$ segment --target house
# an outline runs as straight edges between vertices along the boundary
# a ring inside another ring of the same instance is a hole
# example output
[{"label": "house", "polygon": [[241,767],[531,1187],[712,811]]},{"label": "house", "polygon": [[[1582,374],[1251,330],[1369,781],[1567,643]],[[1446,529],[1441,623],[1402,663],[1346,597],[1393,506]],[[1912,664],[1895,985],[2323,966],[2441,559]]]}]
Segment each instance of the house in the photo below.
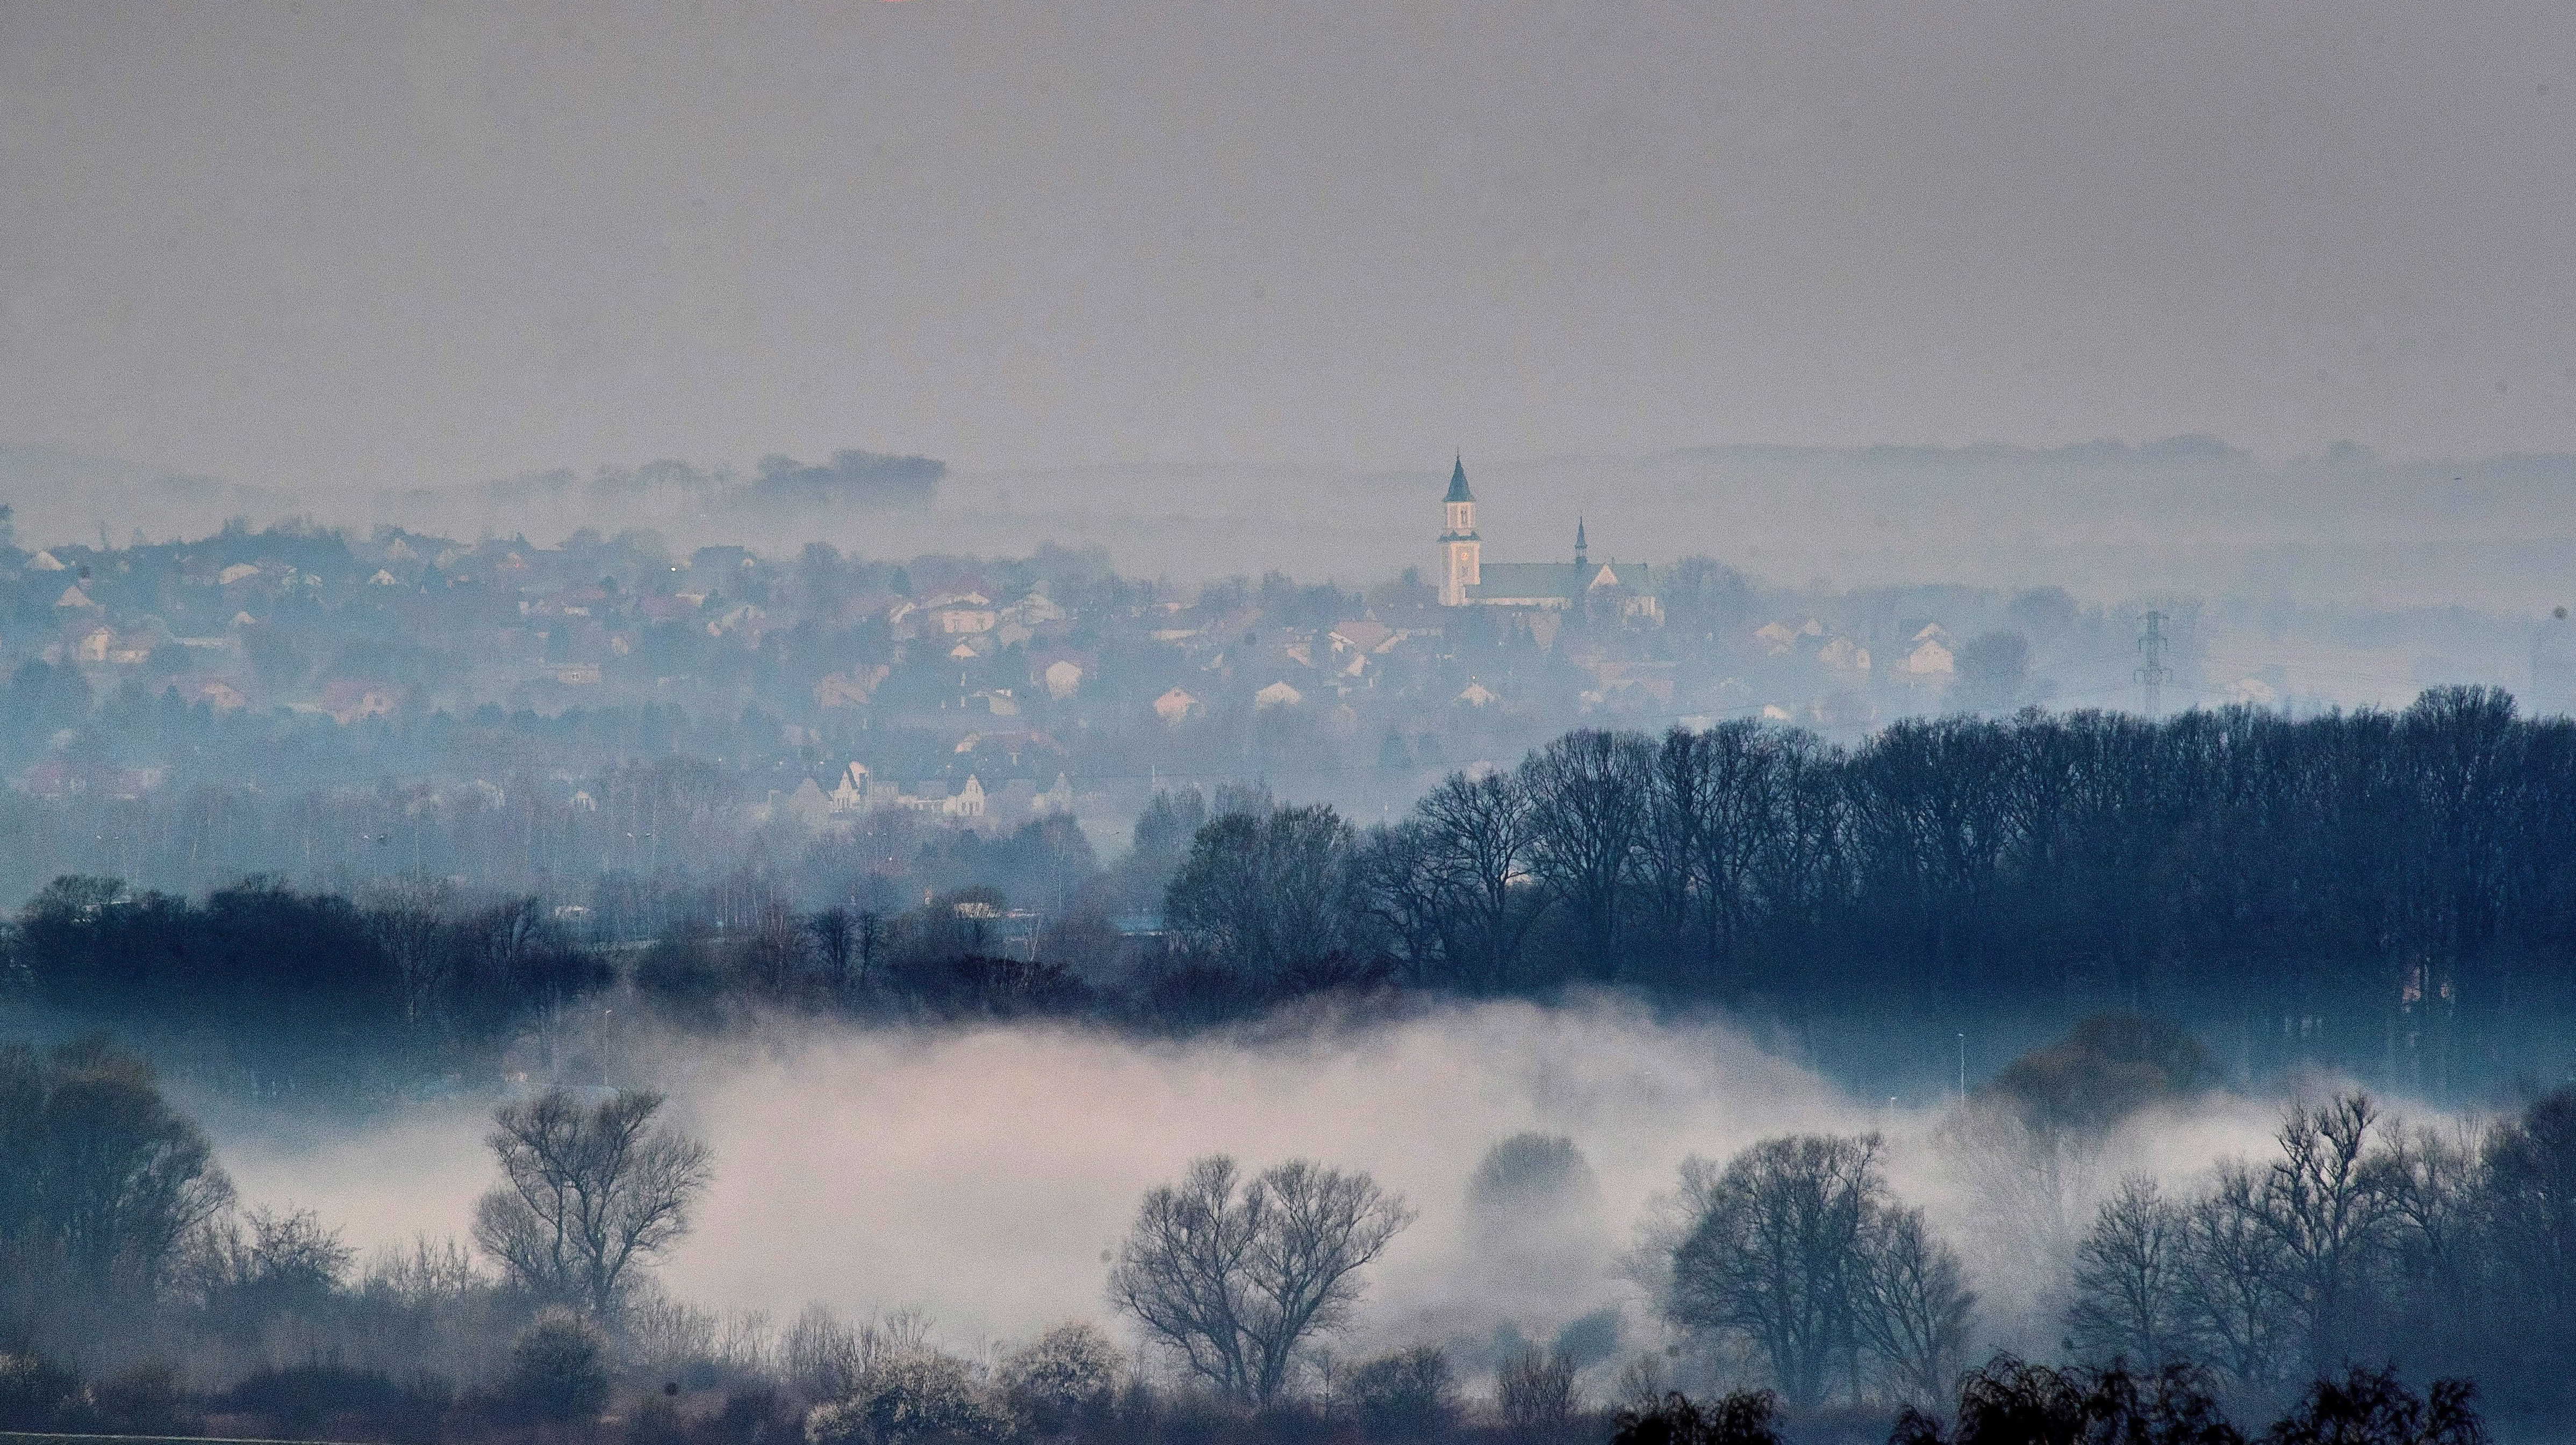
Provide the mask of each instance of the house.
[{"label": "house", "polygon": [[1069,613],[1042,593],[1034,592],[1001,611],[1002,620],[1033,629],[1048,623],[1067,620]]},{"label": "house", "polygon": [[[1795,647],[1802,632],[1776,620],[1767,623],[1755,630],[1754,637],[1763,647],[1766,654],[1772,656],[1783,656]],[[1818,625],[1811,622],[1809,626],[1820,632]]]},{"label": "house", "polygon": [[898,791],[878,782],[865,764],[854,760],[847,765],[828,797],[836,808],[845,811],[864,811],[872,808],[895,805],[899,800]]},{"label": "house", "polygon": [[1279,680],[1259,689],[1254,696],[1255,709],[1267,709],[1275,707],[1292,707],[1304,702],[1304,694],[1283,680]]},{"label": "house", "polygon": [[31,570],[51,572],[68,570],[66,566],[48,550],[38,550],[30,560]]},{"label": "house", "polygon": [[1204,706],[1198,698],[1175,686],[1157,699],[1152,705],[1155,713],[1166,724],[1175,725],[1187,719],[1204,714]]},{"label": "house", "polygon": [[812,692],[818,706],[826,709],[863,707],[868,704],[874,690],[891,672],[885,664],[874,664],[828,674],[814,685]]},{"label": "house", "polygon": [[1468,686],[1458,694],[1453,701],[1457,704],[1475,708],[1489,707],[1499,701],[1499,696],[1476,681],[1471,680]]},{"label": "house", "polygon": [[1868,672],[1871,667],[1871,658],[1867,649],[1859,646],[1847,637],[1836,637],[1817,652],[1817,660],[1835,671]]},{"label": "house", "polygon": [[1067,749],[1044,730],[1020,730],[987,734],[978,732],[969,732],[953,748],[953,755],[991,759],[999,758],[1015,769],[1020,764],[1023,754],[1063,757]]},{"label": "house", "polygon": [[399,695],[392,688],[341,679],[327,685],[314,708],[343,726],[365,719],[392,715],[400,705]]},{"label": "house", "polygon": [[233,564],[222,569],[217,575],[218,585],[228,586],[260,576],[261,568],[255,564],[244,562]]},{"label": "house", "polygon": [[768,617],[764,609],[749,603],[738,603],[705,624],[705,632],[712,637],[719,637],[740,629],[749,628],[755,638],[760,630],[758,625]]},{"label": "house", "polygon": [[981,817],[985,814],[986,795],[978,777],[970,773],[964,785],[942,802],[941,811],[944,816],[963,818]]},{"label": "house", "polygon": [[1040,680],[1050,698],[1061,700],[1073,697],[1078,690],[1085,673],[1084,667],[1073,659],[1060,657],[1046,663],[1040,674]]},{"label": "house", "polygon": [[83,663],[106,663],[110,651],[116,644],[116,633],[102,626],[93,628],[81,635],[73,644],[72,655],[75,661]]},{"label": "house", "polygon": [[819,831],[829,823],[832,810],[830,801],[815,781],[809,776],[801,782],[780,807],[786,816],[810,831]]},{"label": "house", "polygon": [[1032,806],[1034,810],[1046,813],[1071,813],[1075,804],[1075,797],[1066,774],[1062,770],[1049,788],[1039,794]]},{"label": "house", "polygon": [[57,609],[84,609],[96,606],[76,584],[66,588],[54,605]]},{"label": "house", "polygon": [[218,713],[234,711],[247,706],[248,698],[238,687],[225,679],[204,679],[181,689],[182,698],[191,704],[201,703]]},{"label": "house", "polygon": [[[1918,638],[1902,665],[1903,671],[1918,678],[1946,677],[1955,671],[1955,654],[1939,637],[1918,634]],[[1926,634],[1934,630],[1926,628]]]},{"label": "house", "polygon": [[1329,637],[1335,653],[1357,652],[1364,655],[1384,653],[1400,639],[1400,634],[1372,617],[1338,623],[1330,630]]},{"label": "house", "polygon": [[369,586],[399,586],[399,581],[390,571],[380,568],[369,578]]},{"label": "house", "polygon": [[968,591],[943,595],[923,605],[929,630],[943,636],[979,634],[993,630],[997,624],[998,616],[989,599],[979,592]]}]

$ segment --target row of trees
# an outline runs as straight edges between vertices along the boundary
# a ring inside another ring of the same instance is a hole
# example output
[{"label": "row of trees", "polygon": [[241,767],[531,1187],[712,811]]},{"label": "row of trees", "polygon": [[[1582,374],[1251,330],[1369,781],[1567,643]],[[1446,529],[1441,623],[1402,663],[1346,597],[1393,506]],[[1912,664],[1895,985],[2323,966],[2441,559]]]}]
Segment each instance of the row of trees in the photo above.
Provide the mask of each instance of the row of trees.
[{"label": "row of trees", "polygon": [[2121,1182],[2079,1243],[2066,1321],[2072,1341],[2095,1358],[2121,1357],[2152,1367],[2179,1360],[2206,1362],[2239,1388],[2261,1390],[2355,1357],[2402,1355],[2416,1363],[2473,1373],[2509,1398],[2562,1398],[2567,1360],[2576,1357],[2576,1090],[2560,1090],[2472,1134],[2391,1121],[2367,1095],[2349,1094],[2288,1111],[2269,1159],[2222,1163],[2202,1189],[2174,1197],[2141,1177]]},{"label": "row of trees", "polygon": [[[99,1017],[141,1010],[242,1030],[280,1020],[444,1040],[493,1037],[607,979],[621,955],[658,997],[797,996],[852,1006],[1090,1009],[1148,1023],[1186,1025],[1313,989],[1396,984],[1485,995],[1604,983],[1815,1018],[1863,998],[1919,1018],[2120,1005],[2226,1026],[2234,1062],[2249,1069],[2324,1057],[2435,1093],[2538,1061],[2569,998],[2576,914],[2576,722],[2520,719],[2500,692],[2430,692],[2406,711],[2302,719],[2243,709],[2153,721],[2102,713],[1900,722],[1853,749],[1753,722],[1660,736],[1592,731],[1561,736],[1510,770],[1452,774],[1397,822],[1361,831],[1324,806],[1278,806],[1259,789],[1159,795],[1138,822],[1132,853],[1103,870],[1070,819],[1044,819],[988,841],[887,822],[814,846],[794,880],[750,866],[695,882],[607,878],[575,907],[524,896],[470,897],[434,881],[379,884],[352,898],[293,891],[256,877],[190,901],[79,875],[55,880],[0,938],[0,975],[42,1000]],[[1130,918],[1160,899],[1171,951],[1141,970]],[[927,882],[1007,874],[1020,892]]]},{"label": "row of trees", "polygon": [[0,935],[0,967],[39,1002],[91,1020],[152,1017],[231,1035],[325,1037],[345,1031],[430,1042],[498,1036],[606,981],[611,972],[533,897],[470,899],[443,882],[391,884],[357,898],[290,890],[274,878],[254,877],[212,892],[199,902],[153,891],[131,896],[118,879],[75,875],[55,879],[21,910],[15,927]]},{"label": "row of trees", "polygon": [[2223,1006],[2309,1048],[2331,1039],[2441,1071],[2462,1057],[2460,1038],[2566,997],[2576,921],[2576,722],[2520,719],[2500,691],[2430,691],[2406,711],[2296,719],[2244,708],[2154,721],[2106,713],[1901,721],[1853,749],[1749,721],[1662,736],[1592,731],[1561,736],[1509,771],[1452,775],[1400,822],[1359,833],[1325,808],[1282,808],[1208,822],[1169,888],[1167,920],[1198,959],[1285,987],[1345,977],[1376,959],[1423,984],[1483,993],[1543,989],[1578,980],[1631,983],[1697,997],[1829,1007],[1848,997],[1983,1011],[1999,1000],[2098,999],[2189,1014]]},{"label": "row of trees", "polygon": [[[2469,1136],[2398,1124],[2362,1093],[2289,1108],[2267,1158],[2219,1161],[2198,1187],[2176,1196],[2144,1176],[2120,1180],[2082,1233],[2064,1277],[2038,1294],[2062,1320],[2065,1348],[2078,1362],[2196,1370],[2237,1400],[2277,1403],[2289,1387],[2360,1361],[2389,1361],[2476,1377],[2520,1412],[2557,1411],[2570,1401],[2564,1364],[2576,1351],[2576,1089],[2561,1090]],[[1763,1141],[1718,1166],[1696,1159],[1684,1165],[1675,1209],[1648,1220],[1635,1263],[1663,1315],[1721,1374],[1752,1375],[1804,1411],[1829,1401],[1941,1402],[1983,1336],[1958,1256],[1888,1192],[1877,1137],[1799,1136]],[[2025,1268],[2053,1267],[2048,1241],[2035,1228],[2020,1235]]]},{"label": "row of trees", "polygon": [[[184,1359],[270,1419],[323,1400],[479,1429],[517,1413],[595,1418],[617,1379],[732,1391],[744,1418],[668,1417],[671,1441],[703,1426],[730,1440],[783,1424],[824,1445],[948,1436],[998,1440],[1025,1433],[1154,1436],[1157,1398],[1097,1329],[1073,1325],[980,1364],[933,1348],[916,1320],[862,1328],[812,1310],[781,1337],[668,1298],[651,1269],[686,1232],[712,1163],[651,1093],[552,1091],[499,1107],[489,1139],[498,1178],[473,1215],[473,1253],[427,1242],[352,1274],[353,1252],[309,1212],[241,1211],[197,1126],[168,1106],[143,1062],[99,1041],[0,1054],[1,1337],[116,1360]],[[2222,1162],[2180,1196],[2137,1178],[2109,1190],[2050,1298],[2075,1361],[2202,1380],[2239,1405],[2278,1408],[2296,1387],[2360,1359],[2474,1375],[2524,1417],[2566,1408],[2563,1365],[2576,1343],[2576,1089],[2463,1135],[2400,1127],[2358,1093],[2289,1108],[2266,1158]],[[1767,1138],[1720,1163],[1687,1161],[1671,1206],[1649,1215],[1629,1264],[1701,1378],[1767,1384],[1803,1419],[1829,1407],[1945,1407],[1968,1359],[2010,1323],[1983,1319],[1960,1258],[1891,1188],[1876,1135]],[[1107,1280],[1107,1299],[1184,1379],[1244,1411],[1352,1410],[1371,1440],[1430,1439],[1461,1418],[1449,1354],[1426,1344],[1339,1366],[1318,1346],[1353,1323],[1366,1272],[1414,1221],[1413,1208],[1364,1173],[1296,1159],[1254,1173],[1214,1155],[1145,1197]],[[1580,1427],[1583,1356],[1561,1336],[1558,1350],[1501,1357],[1491,1409],[1540,1436]],[[1587,1194],[1588,1172],[1570,1141],[1528,1135],[1495,1146],[1468,1195],[1557,1205]],[[24,1389],[54,1392],[44,1420],[142,1427],[145,1415],[80,1415],[60,1376],[0,1357],[0,1411]],[[1630,1400],[1658,1392],[1662,1356],[1634,1362],[1616,1389]],[[2084,1110],[2023,1110],[2059,1133],[2101,1124]],[[1971,1112],[2009,1107],[2016,1087],[2009,1076],[1971,1101]],[[396,1384],[427,1369],[466,1378],[467,1389]],[[1943,1132],[1945,1149],[1991,1147],[1998,1134]],[[2050,1267],[2047,1240],[2028,1234],[2030,1265]],[[327,1354],[339,1373],[292,1373]],[[2131,1055],[2175,1052],[2159,1034]]]}]

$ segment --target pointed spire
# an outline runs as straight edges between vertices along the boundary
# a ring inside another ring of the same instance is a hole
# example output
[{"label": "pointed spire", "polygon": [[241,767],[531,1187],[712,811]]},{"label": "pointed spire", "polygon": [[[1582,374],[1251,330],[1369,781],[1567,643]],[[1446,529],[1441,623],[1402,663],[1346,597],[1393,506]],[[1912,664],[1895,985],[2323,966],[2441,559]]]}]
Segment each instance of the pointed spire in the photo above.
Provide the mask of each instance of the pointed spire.
[{"label": "pointed spire", "polygon": [[1459,453],[1453,464],[1453,471],[1444,503],[1473,502],[1473,498],[1468,486],[1463,467],[1463,454]]},{"label": "pointed spire", "polygon": [[1579,514],[1577,535],[1575,541],[1575,561],[1578,566],[1587,563],[1587,545],[1583,520]]}]

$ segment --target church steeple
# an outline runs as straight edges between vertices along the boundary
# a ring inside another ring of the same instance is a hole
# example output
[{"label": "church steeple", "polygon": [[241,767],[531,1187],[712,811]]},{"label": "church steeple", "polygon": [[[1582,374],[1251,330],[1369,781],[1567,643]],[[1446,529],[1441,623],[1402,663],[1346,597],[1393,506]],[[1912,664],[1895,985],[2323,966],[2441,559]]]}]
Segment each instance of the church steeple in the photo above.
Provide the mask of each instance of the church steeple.
[{"label": "church steeple", "polygon": [[1446,606],[1462,606],[1468,602],[1468,589],[1480,585],[1480,540],[1475,530],[1475,504],[1463,470],[1463,454],[1453,459],[1453,471],[1443,505],[1444,529],[1439,539],[1441,558],[1440,602]]},{"label": "church steeple", "polygon": [[1587,564],[1587,546],[1583,519],[1579,515],[1577,534],[1574,547],[1574,562],[1579,568]]}]

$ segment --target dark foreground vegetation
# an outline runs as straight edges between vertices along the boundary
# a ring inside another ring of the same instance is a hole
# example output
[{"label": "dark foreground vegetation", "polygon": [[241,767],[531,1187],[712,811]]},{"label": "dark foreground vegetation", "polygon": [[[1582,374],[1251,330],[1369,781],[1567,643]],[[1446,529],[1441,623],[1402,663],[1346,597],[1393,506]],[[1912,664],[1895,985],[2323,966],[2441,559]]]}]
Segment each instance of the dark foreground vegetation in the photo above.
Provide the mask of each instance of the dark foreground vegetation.
[{"label": "dark foreground vegetation", "polygon": [[[2238,1428],[2195,1370],[2180,1365],[2142,1376],[2121,1365],[2061,1370],[2001,1356],[1961,1377],[1948,1418],[1907,1408],[1888,1437],[1890,1445],[2241,1445],[2250,1440],[2275,1445],[2482,1445],[2488,1434],[2472,1403],[2474,1387],[2460,1380],[2436,1381],[2425,1395],[2413,1391],[2391,1370],[2355,1369],[2313,1382],[2280,1417],[2258,1432]],[[1677,1392],[1615,1413],[1612,1445],[1777,1445],[1810,1433],[1781,1418],[1777,1398],[1767,1392],[1740,1392],[1703,1404]],[[1833,1435],[1865,1439],[1848,1428]]]}]

